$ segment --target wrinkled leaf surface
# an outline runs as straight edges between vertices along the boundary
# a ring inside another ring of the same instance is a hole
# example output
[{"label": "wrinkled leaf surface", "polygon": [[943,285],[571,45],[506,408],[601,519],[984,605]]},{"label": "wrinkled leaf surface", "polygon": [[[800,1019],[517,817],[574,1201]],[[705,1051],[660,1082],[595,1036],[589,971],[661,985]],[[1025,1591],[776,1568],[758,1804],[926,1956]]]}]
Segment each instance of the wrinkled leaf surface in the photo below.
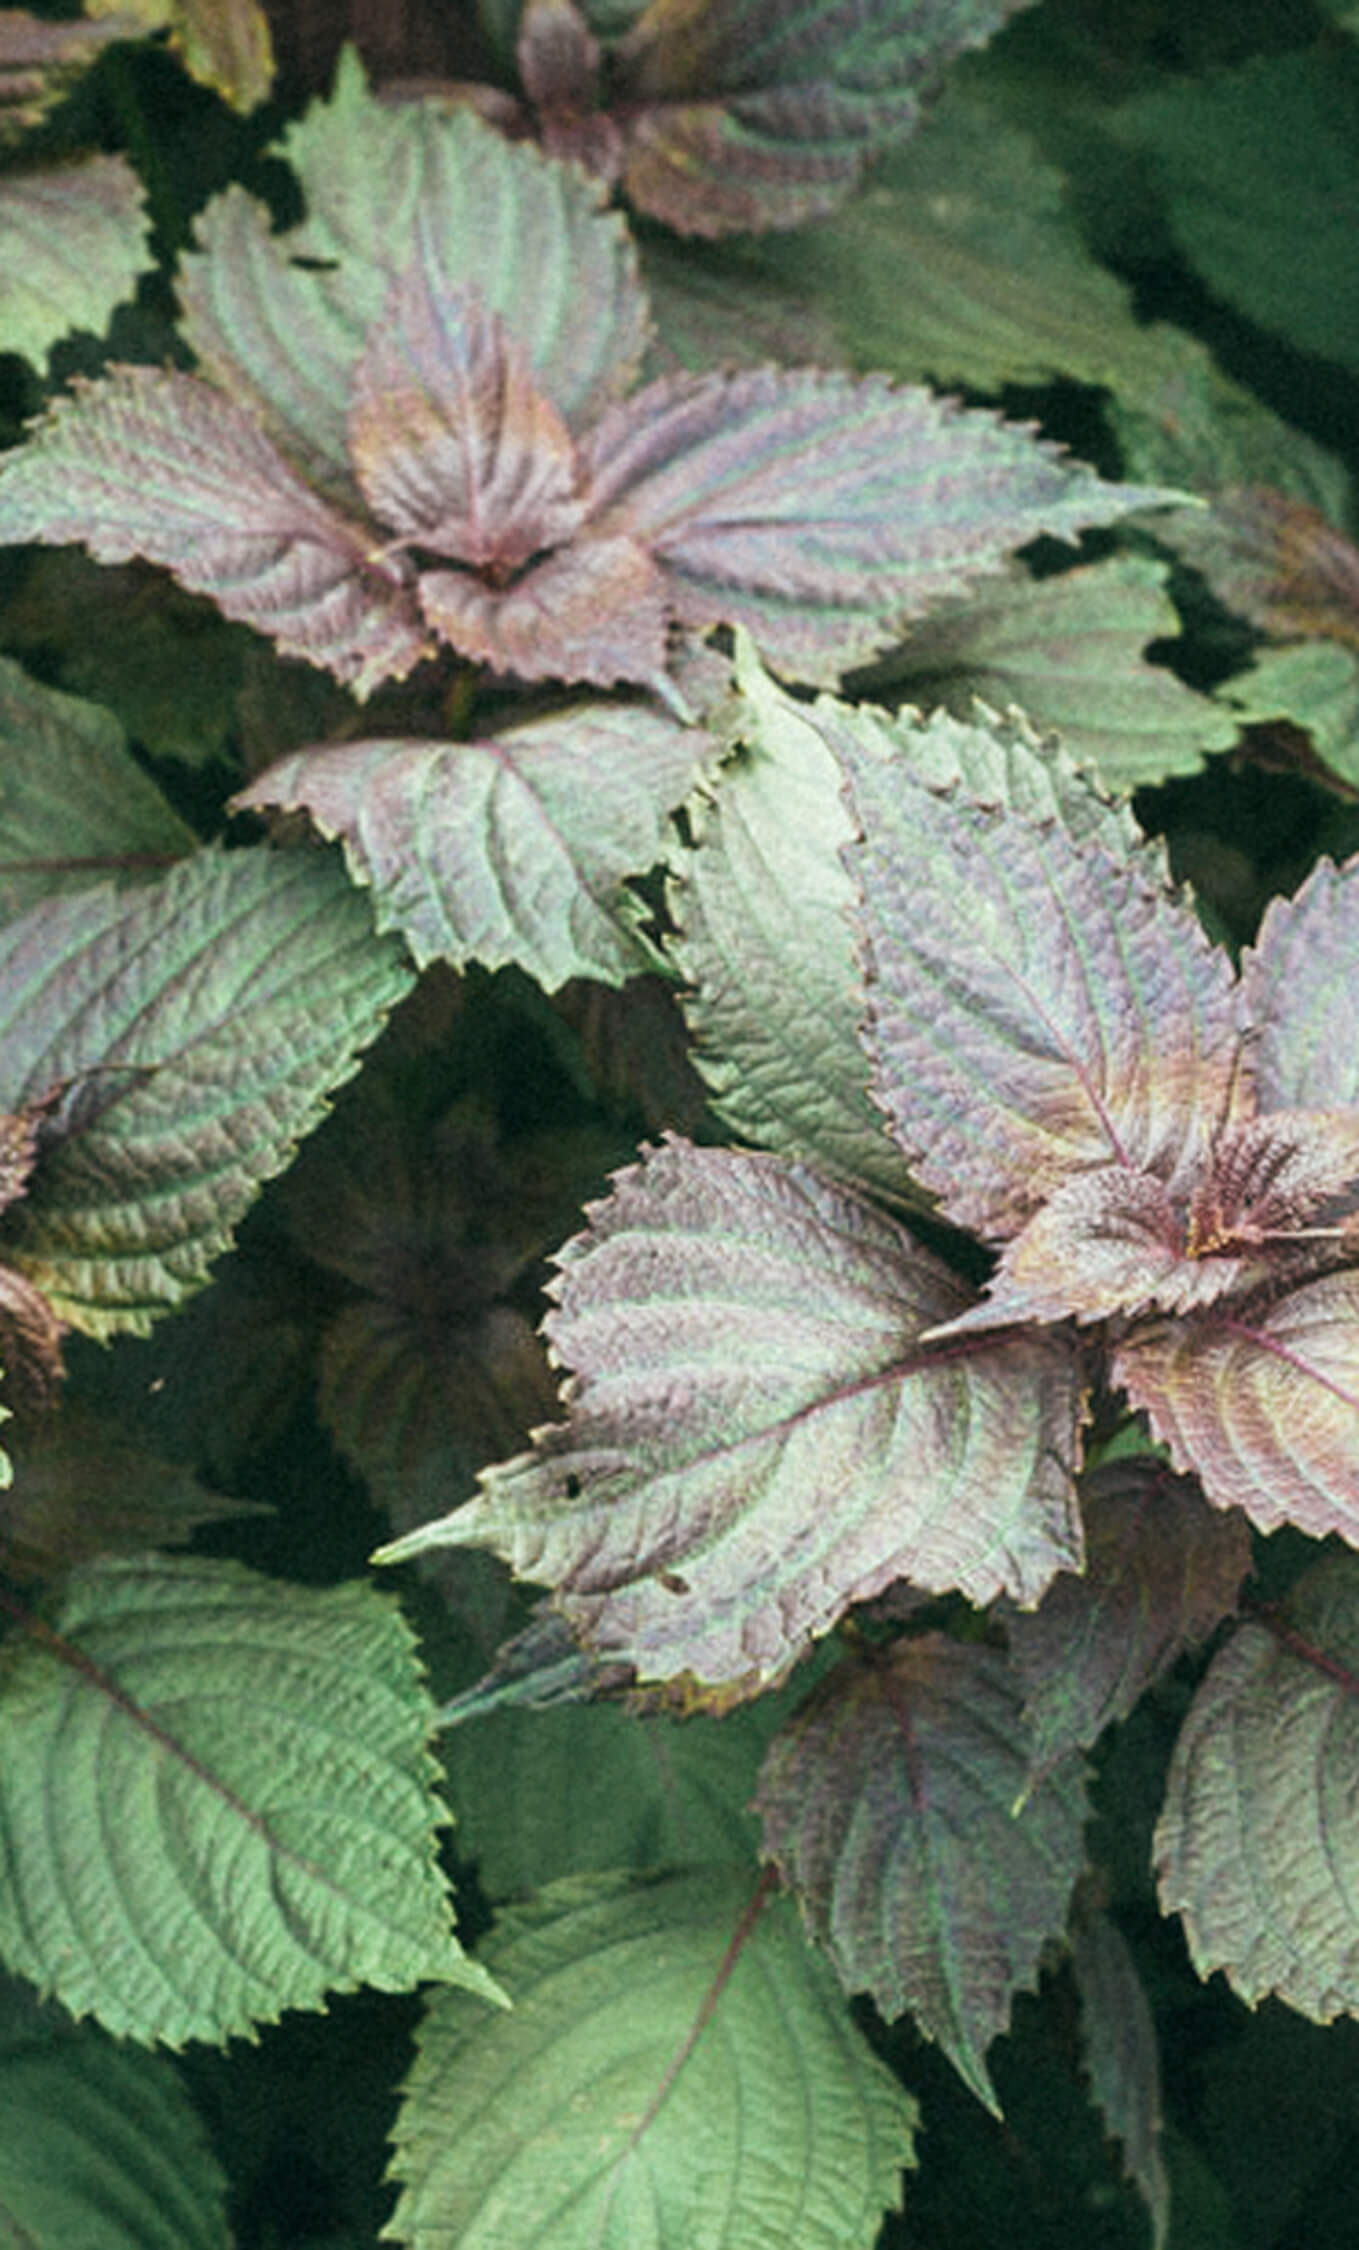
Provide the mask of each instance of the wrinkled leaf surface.
[{"label": "wrinkled leaf surface", "polygon": [[1035,1612],[1010,1614],[1006,1622],[1012,1665],[1024,1689],[1026,1717],[1032,1727],[1034,1772],[1042,1774],[1071,1749],[1091,1746],[1107,1725],[1125,1717],[1147,1687],[1185,1649],[1203,1640],[1232,1608],[1252,1558],[1244,1519],[1206,1509],[1193,1480],[1171,1475],[1162,1462],[1134,1455],[1095,1471],[1082,1485],[1088,1563],[1083,1577],[1060,1573]]},{"label": "wrinkled leaf surface", "polygon": [[1204,1978],[1220,1966],[1250,2006],[1271,1992],[1319,2022],[1359,2010],[1359,1917],[1353,1880],[1359,1749],[1359,1563],[1347,1556],[1322,1560],[1293,1589],[1275,1631],[1265,1622],[1245,1622],[1215,1658],[1195,1697],[1177,1742],[1154,1846],[1162,1907],[1181,1915],[1196,1969]]},{"label": "wrinkled leaf surface", "polygon": [[42,366],[52,345],[74,328],[102,333],[115,307],[132,293],[138,276],[150,263],[142,186],[127,159],[121,155],[95,155],[76,165],[17,174],[0,181],[0,227],[6,244],[5,267],[0,279],[0,350],[20,353]]},{"label": "wrinkled leaf surface", "polygon": [[496,1988],[457,1948],[435,1847],[438,1816],[425,1740],[430,1714],[408,1631],[395,1608],[361,1581],[323,1591],[278,1583],[221,1560],[146,1557],[86,1565],[71,1578],[52,1623],[60,1642],[19,1632],[5,1644],[0,1809],[9,1879],[0,1909],[0,1945],[10,1965],[117,2034],[177,2046],[190,2038],[220,2039],[365,1982],[399,1992],[423,1978],[458,1981],[492,1999]]},{"label": "wrinkled leaf surface", "polygon": [[44,2007],[16,1979],[0,1982],[0,2078],[6,2125],[0,2156],[0,2230],[14,2246],[97,2243],[100,2250],[231,2250],[233,2238],[227,2217],[227,2184],[187,2090],[167,2059],[112,2041],[93,2024],[74,2025],[57,2005]]},{"label": "wrinkled leaf surface", "polygon": [[[867,1041],[875,1070],[875,1094],[925,1185],[938,1192],[949,1215],[987,1236],[1013,1235],[1043,1200],[1075,1174],[1108,1165],[1176,1177],[1229,1105],[1237,1066],[1237,1009],[1230,966],[1160,881],[1145,852],[1109,850],[1112,833],[1079,839],[1062,820],[1019,818],[1001,803],[942,796],[916,779],[905,743],[895,762],[857,757],[849,773],[862,840],[850,857],[861,887],[870,1001]],[[848,736],[838,746],[847,764],[854,753]]]},{"label": "wrinkled leaf surface", "polygon": [[1000,2111],[984,2057],[991,2039],[1007,2026],[1014,1990],[1035,1985],[1041,1945],[1063,1928],[1071,1889],[1082,1864],[1083,1787],[1078,1760],[1054,1773],[1015,1811],[1032,1753],[1017,1682],[996,1652],[929,1634],[833,1670],[776,1739],[764,1761],[758,1794],[765,1849],[798,1896],[810,1930],[828,1949],[847,1991],[868,1991],[888,2018],[910,2009],[927,2036],[938,2041],[980,2100]]},{"label": "wrinkled leaf surface", "polygon": [[473,958],[493,969],[515,961],[550,990],[577,976],[618,984],[641,969],[647,958],[628,925],[623,878],[646,871],[662,853],[667,809],[682,800],[709,749],[704,736],[650,707],[599,703],[573,707],[496,735],[463,742],[366,740],[300,751],[273,766],[236,799],[238,805],[304,807],[325,836],[343,838],[352,871],[372,888],[380,927],[401,929],[421,965],[440,957],[460,968]]},{"label": "wrinkled leaf surface", "polygon": [[411,971],[394,944],[374,938],[369,909],[333,863],[317,855],[202,851],[135,892],[106,887],[47,900],[0,932],[0,1096],[12,1111],[59,1090],[61,1109],[28,1195],[5,1216],[6,1254],[45,1291],[62,1318],[95,1334],[146,1329],[153,1317],[198,1286],[266,1177],[282,1169],[410,983]]},{"label": "wrinkled leaf surface", "polygon": [[640,1882],[617,1877],[567,1879],[501,1916],[484,1956],[517,2005],[494,2021],[447,1993],[429,2007],[394,2134],[401,2199],[386,2234],[419,2250],[444,2240],[477,2250],[636,2250],[639,2242],[681,2240],[693,2250],[754,2250],[776,2239],[810,2250],[871,2250],[885,2209],[899,2206],[901,2167],[912,2163],[915,2105],[851,2024],[830,1974],[807,1949],[786,1905],[769,1906],[745,1941],[706,2025],[700,2015],[754,1889],[749,1871],[730,1876],[701,1873]]},{"label": "wrinkled leaf surface", "polygon": [[919,1333],[965,1299],[956,1279],[889,1218],[798,1165],[672,1142],[617,1178],[612,1198],[591,1208],[591,1230],[560,1252],[559,1306],[546,1323],[553,1352],[572,1369],[568,1421],[539,1432],[535,1451],[487,1471],[476,1502],[386,1550],[387,1560],[443,1544],[489,1544],[526,1577],[557,1587],[559,1605],[601,1654],[632,1663],[644,1679],[692,1675],[752,1691],[777,1678],[847,1608],[903,1576],[934,1591],[957,1586],[980,1602],[1004,1588],[1026,1603],[1081,1549],[1070,1480],[1082,1396],[1075,1353],[1061,1333],[921,1350]]}]

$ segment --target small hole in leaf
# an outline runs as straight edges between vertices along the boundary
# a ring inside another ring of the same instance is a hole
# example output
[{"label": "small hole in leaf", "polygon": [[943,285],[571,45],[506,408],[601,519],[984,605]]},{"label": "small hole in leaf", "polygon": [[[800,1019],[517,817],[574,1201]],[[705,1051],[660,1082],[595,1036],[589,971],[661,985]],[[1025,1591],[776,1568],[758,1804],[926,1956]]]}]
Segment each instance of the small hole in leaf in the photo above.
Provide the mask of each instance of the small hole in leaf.
[{"label": "small hole in leaf", "polygon": [[566,1476],[564,1489],[566,1498],[574,1500],[580,1496],[581,1484],[579,1477],[574,1473],[570,1473]]}]

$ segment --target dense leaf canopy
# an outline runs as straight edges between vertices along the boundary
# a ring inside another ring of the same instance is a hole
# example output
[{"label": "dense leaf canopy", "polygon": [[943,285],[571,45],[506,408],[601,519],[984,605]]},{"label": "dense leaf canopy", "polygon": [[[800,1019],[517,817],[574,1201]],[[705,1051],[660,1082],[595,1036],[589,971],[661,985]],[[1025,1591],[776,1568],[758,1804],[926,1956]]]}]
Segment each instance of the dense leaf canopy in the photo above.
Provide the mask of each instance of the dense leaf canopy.
[{"label": "dense leaf canopy", "polygon": [[996,0],[498,0],[353,13],[257,0],[86,0],[84,21],[0,9],[0,1423],[0,2239],[86,2250],[224,2250],[229,2238],[458,2250],[884,2250],[887,2242],[1349,2250],[1355,2142],[1359,1616],[1359,581],[1354,238],[1359,9]]}]

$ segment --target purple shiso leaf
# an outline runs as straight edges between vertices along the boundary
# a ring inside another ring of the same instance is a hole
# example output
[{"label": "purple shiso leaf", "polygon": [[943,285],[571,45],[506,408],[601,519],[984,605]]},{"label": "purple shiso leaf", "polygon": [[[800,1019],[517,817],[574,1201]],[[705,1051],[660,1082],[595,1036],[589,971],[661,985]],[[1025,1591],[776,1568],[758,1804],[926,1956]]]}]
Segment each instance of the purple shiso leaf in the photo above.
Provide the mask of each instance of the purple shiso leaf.
[{"label": "purple shiso leaf", "polygon": [[1032,1754],[1018,1680],[1000,1652],[934,1633],[873,1650],[866,1660],[846,1660],[825,1677],[772,1743],[761,1772],[756,1804],[763,1821],[764,1850],[796,1892],[811,1933],[826,1946],[847,1992],[868,1991],[889,2020],[910,2008],[925,2036],[937,2040],[978,2098],[1000,2114],[984,2051],[1007,2024],[1015,1990],[1035,1987],[1043,1944],[1062,1931],[1073,1886],[1083,1866],[1084,1776],[1080,1759],[1069,1758],[1034,1787],[1017,1813]]},{"label": "purple shiso leaf", "polygon": [[485,1471],[479,1498],[385,1551],[387,1560],[444,1545],[491,1546],[523,1576],[556,1587],[558,1606],[599,1653],[632,1663],[645,1680],[692,1676],[751,1695],[775,1680],[847,1609],[902,1577],[935,1592],[957,1587],[979,1603],[1006,1589],[1022,1603],[1035,1601],[1055,1571],[1081,1561],[1072,1469],[1084,1400],[1078,1352],[1062,1330],[922,1350],[920,1332],[962,1305],[963,1286],[890,1218],[806,1168],[774,1158],[669,1142],[617,1177],[611,1197],[589,1209],[590,1229],[560,1253],[559,1305],[545,1324],[554,1355],[575,1371],[565,1393],[570,1419],[537,1432],[534,1451]]},{"label": "purple shiso leaf", "polygon": [[[1130,1174],[1154,1172],[1172,1193],[1187,1192],[1212,1132],[1241,1098],[1239,1008],[1230,964],[1133,846],[1123,856],[1093,837],[1078,839],[1059,819],[1029,820],[996,804],[969,803],[917,783],[905,755],[889,762],[865,753],[852,767],[852,800],[864,840],[849,855],[861,888],[870,1013],[865,1039],[875,1069],[874,1093],[919,1177],[958,1223],[1000,1241],[1018,1233],[1071,1176],[1114,1166]],[[854,754],[842,728],[835,738],[843,761]]]},{"label": "purple shiso leaf", "polygon": [[[125,155],[91,155],[76,163],[16,173],[0,183],[0,236],[6,247],[0,281],[0,330],[6,351],[20,353],[42,366],[52,345],[73,329],[103,332],[116,306],[134,293],[138,275],[154,262],[147,245],[149,229],[143,186]],[[54,25],[43,29],[77,31],[82,27]]]},{"label": "purple shiso leaf", "polygon": [[208,204],[195,223],[196,250],[180,259],[175,288],[181,305],[180,332],[193,350],[200,373],[241,406],[246,407],[310,482],[345,511],[359,512],[363,506],[348,450],[348,399],[365,336],[364,293],[353,286],[353,275],[294,262],[287,236],[273,233],[268,210],[235,182]]},{"label": "purple shiso leaf", "polygon": [[470,566],[515,570],[539,552],[569,541],[584,519],[574,443],[561,415],[533,381],[524,349],[475,288],[461,287],[436,298],[419,258],[396,281],[356,369],[349,416],[350,450],[359,482],[373,514],[408,539]]},{"label": "purple shiso leaf", "polygon": [[[645,305],[627,236],[581,176],[429,102],[383,108],[346,62],[332,104],[316,107],[286,139],[308,195],[308,219],[284,238],[268,238],[264,213],[238,191],[212,208],[184,276],[185,328],[212,380],[128,369],[64,404],[0,472],[0,539],[83,540],[99,560],[144,556],[362,692],[407,672],[439,634],[470,659],[519,677],[646,685],[683,709],[669,666],[673,629],[747,623],[789,671],[826,682],[872,655],[933,601],[967,586],[1040,531],[1060,535],[1165,500],[1158,490],[1115,486],[998,417],[874,378],[771,369],[659,381],[620,406],[645,328]],[[393,206],[376,225],[370,182],[380,174]],[[432,554],[463,569],[425,569]]]},{"label": "purple shiso leaf", "polygon": [[420,965],[441,957],[460,968],[473,958],[492,969],[514,961],[550,990],[576,976],[620,984],[647,960],[623,913],[625,878],[650,867],[662,852],[669,808],[683,800],[714,747],[706,733],[684,728],[653,707],[592,700],[494,735],[466,741],[366,740],[298,750],[276,763],[233,801],[239,806],[304,808],[324,836],[343,839],[352,874],[372,887],[379,928],[400,928]]},{"label": "purple shiso leaf", "polygon": [[684,234],[710,238],[736,231],[759,232],[796,225],[835,209],[854,187],[872,142],[904,137],[919,119],[919,107],[913,96],[842,96],[830,88],[801,87],[789,94],[753,94],[720,100],[655,103],[631,118],[618,161],[625,195],[638,208]]},{"label": "purple shiso leaf", "polygon": [[1061,1183],[1016,1237],[1006,1244],[984,1302],[938,1332],[951,1335],[1030,1321],[1095,1321],[1152,1307],[1178,1312],[1213,1300],[1241,1284],[1248,1262],[1240,1256],[1192,1260],[1185,1255],[1183,1213],[1159,1178],[1115,1165],[1080,1172]]},{"label": "purple shiso leaf", "polygon": [[895,388],[886,378],[764,368],[665,378],[607,410],[584,444],[592,520],[601,531],[627,534],[649,549],[664,568],[677,621],[698,630],[719,622],[749,625],[770,661],[827,684],[868,658],[933,602],[963,589],[1041,531],[1061,537],[1166,500],[1157,489],[1110,485],[1026,430],[921,389]]},{"label": "purple shiso leaf", "polygon": [[1355,1680],[1359,1670],[1359,1564],[1352,1555],[1324,1555],[1289,1590],[1282,1616],[1267,1623],[1246,1618],[1215,1655],[1179,1731],[1153,1845],[1162,1909],[1181,1915],[1194,1968],[1205,1980],[1219,1967],[1249,2006],[1274,1993],[1316,2022],[1359,2011],[1359,1925],[1354,1888],[1359,1805],[1353,1785]]},{"label": "purple shiso leaf", "polygon": [[466,656],[527,679],[552,678],[608,686],[622,682],[650,687],[678,710],[678,698],[665,669],[669,621],[663,577],[642,547],[626,537],[582,538],[532,566],[502,591],[469,571],[427,570],[419,581],[419,600],[428,623]]},{"label": "purple shiso leaf", "polygon": [[382,103],[370,92],[355,52],[345,49],[330,102],[317,103],[285,134],[283,147],[305,193],[308,216],[298,227],[276,235],[267,209],[236,185],[211,201],[196,224],[197,249],[182,259],[177,279],[184,334],[204,374],[258,414],[269,433],[328,495],[352,507],[345,418],[354,373],[398,272],[418,239],[433,299],[464,288],[476,289],[525,351],[532,377],[577,432],[635,378],[646,343],[649,314],[623,215],[605,209],[600,184],[522,144],[511,145],[475,116],[434,100]]},{"label": "purple shiso leaf", "polygon": [[224,614],[270,633],[285,653],[305,657],[365,692],[384,679],[403,677],[430,647],[407,570],[373,556],[371,534],[342,517],[306,486],[249,415],[194,376],[127,365],[57,401],[30,440],[0,463],[0,542],[81,543],[101,562],[124,562],[137,555],[168,568],[188,590],[209,594]]},{"label": "purple shiso leaf", "polygon": [[211,849],[191,853],[156,882],[123,892],[105,885],[44,900],[0,931],[0,1106],[12,1112],[42,1102],[53,1086],[72,1086],[77,1107],[40,1158],[27,1194],[6,1213],[7,1255],[44,1291],[62,1318],[95,1335],[148,1328],[153,1317],[198,1288],[265,1180],[283,1169],[414,979],[402,946],[374,933],[371,910],[330,854]]},{"label": "purple shiso leaf", "polygon": [[1339,867],[1323,859],[1293,898],[1272,900],[1266,910],[1255,945],[1244,957],[1241,982],[1252,1025],[1252,1064],[1260,1109],[1359,1107],[1359,1041],[1353,1036],[1355,963],[1359,956],[1359,857]]},{"label": "purple shiso leaf", "polygon": [[1185,1225],[1189,1255],[1204,1260],[1218,1253],[1268,1251],[1278,1255],[1321,1255],[1345,1241],[1355,1242],[1354,1216],[1359,1193],[1359,1109],[1275,1111],[1230,1127],[1215,1138],[1209,1161],[1190,1198]]},{"label": "purple shiso leaf", "polygon": [[1229,1127],[1216,1138],[1188,1195],[1175,1197],[1160,1178],[1116,1166],[1083,1172],[1064,1182],[1005,1249],[985,1303],[947,1327],[950,1335],[1022,1320],[1099,1319],[1153,1309],[1178,1314],[1317,1270],[1358,1249],[1359,1111],[1278,1112]]},{"label": "purple shiso leaf", "polygon": [[1112,1371],[1133,1404],[1147,1412],[1154,1433],[1167,1444],[1176,1467],[1196,1473],[1210,1502],[1219,1507],[1239,1506],[1265,1532],[1290,1522],[1318,1539],[1333,1532],[1359,1546],[1359,1270],[1352,1266],[1305,1282],[1263,1308],[1219,1307],[1193,1318],[1141,1323],[1117,1346]]},{"label": "purple shiso leaf", "polygon": [[622,213],[606,208],[606,189],[575,166],[551,162],[528,142],[509,142],[469,110],[436,99],[384,103],[371,93],[353,48],[345,49],[330,102],[314,104],[284,135],[283,150],[304,188],[308,216],[283,238],[290,255],[336,265],[317,282],[348,298],[361,336],[380,318],[391,279],[422,224],[433,289],[472,284],[525,348],[534,378],[577,435],[634,381],[648,340],[648,311],[630,231]]},{"label": "purple shiso leaf", "polygon": [[906,136],[920,120],[922,98],[954,55],[984,42],[1025,0],[815,0],[791,9],[783,0],[651,0],[609,57],[625,141],[623,188],[637,207],[684,233],[707,235],[792,225],[831,209],[850,191],[873,149]]},{"label": "purple shiso leaf", "polygon": [[1106,1726],[1127,1716],[1144,1691],[1186,1649],[1202,1641],[1235,1605],[1240,1586],[1251,1567],[1251,1543],[1244,1517],[1206,1507],[1194,1480],[1172,1474],[1160,1458],[1141,1454],[1110,1462],[1081,1481],[1088,1560],[1083,1574],[1059,1573],[1035,1612],[1009,1612],[1004,1619],[1013,1666],[1025,1690],[1025,1713],[1033,1728],[1033,1774],[1041,1776],[1073,1748],[1091,1747]]}]

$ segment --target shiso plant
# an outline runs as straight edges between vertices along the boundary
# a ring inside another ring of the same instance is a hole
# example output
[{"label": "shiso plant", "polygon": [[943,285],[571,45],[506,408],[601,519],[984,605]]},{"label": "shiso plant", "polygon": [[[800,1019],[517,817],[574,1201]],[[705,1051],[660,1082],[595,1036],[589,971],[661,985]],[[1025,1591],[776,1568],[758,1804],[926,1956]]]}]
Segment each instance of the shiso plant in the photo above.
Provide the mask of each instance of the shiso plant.
[{"label": "shiso plant", "polygon": [[[274,84],[265,17],[180,4],[146,21],[0,19],[0,346],[0,1366],[0,2233],[47,2246],[325,2245],[840,2250],[941,2242],[1226,2244],[1345,2241],[1354,2154],[1359,1587],[1358,577],[1346,465],[1359,440],[1334,206],[1359,185],[1353,11],[1258,22],[1207,4],[1113,24],[1093,0],[492,0],[448,12],[445,73],[379,81],[349,45],[323,88]],[[1282,2080],[1327,2122],[1271,2154],[1261,2121]],[[1243,167],[1253,130],[1292,122],[1282,182]],[[272,11],[285,66],[303,12]]]}]

